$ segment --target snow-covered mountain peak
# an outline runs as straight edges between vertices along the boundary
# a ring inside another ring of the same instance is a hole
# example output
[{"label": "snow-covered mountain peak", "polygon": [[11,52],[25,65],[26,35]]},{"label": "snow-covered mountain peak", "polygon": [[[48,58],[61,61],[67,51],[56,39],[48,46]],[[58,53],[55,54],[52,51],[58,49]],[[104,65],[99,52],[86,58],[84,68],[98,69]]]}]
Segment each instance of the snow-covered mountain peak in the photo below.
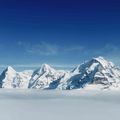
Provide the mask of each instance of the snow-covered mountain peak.
[{"label": "snow-covered mountain peak", "polygon": [[101,60],[105,60],[105,58],[101,56],[96,57],[92,58],[95,59],[99,61]]},{"label": "snow-covered mountain peak", "polygon": [[54,69],[47,64],[43,64],[42,63],[41,70],[46,71],[52,70]]},{"label": "snow-covered mountain peak", "polygon": [[54,73],[56,70],[47,64],[42,64],[41,68],[39,69],[40,71],[38,72],[42,73],[46,73],[44,72],[49,73]]},{"label": "snow-covered mountain peak", "polygon": [[52,82],[57,81],[64,75],[64,72],[57,70],[56,70],[48,65],[46,64],[44,64],[40,67],[42,68],[39,68],[33,72],[33,73],[30,80],[28,88],[40,88],[41,89],[50,88],[56,85],[57,84],[53,85],[52,86]]},{"label": "snow-covered mountain peak", "polygon": [[107,60],[100,56],[96,58],[91,59],[93,60],[91,61],[97,62],[104,68],[110,68],[114,67],[114,64],[111,62]]},{"label": "snow-covered mountain peak", "polygon": [[78,74],[84,71],[93,71],[97,68],[102,69],[110,69],[114,67],[114,64],[113,63],[108,61],[102,57],[100,56],[96,58],[92,58],[91,60],[85,62],[80,65],[77,66],[72,72],[72,73],[77,74]]},{"label": "snow-covered mountain peak", "polygon": [[16,73],[18,73],[10,66],[9,66],[1,73],[0,78],[0,88],[12,88],[12,82],[15,77],[16,77]]},{"label": "snow-covered mountain peak", "polygon": [[72,73],[76,74],[80,74],[78,73],[82,72],[87,70],[85,69],[94,70],[95,67],[99,65],[100,66],[104,68],[108,67],[107,68],[109,67],[107,66],[111,66],[111,63],[104,59],[104,58],[100,56],[96,58],[94,58],[90,59],[92,60],[86,61],[83,63],[77,66],[72,72]]},{"label": "snow-covered mountain peak", "polygon": [[47,64],[42,64],[41,67],[40,67],[34,71],[32,76],[35,76],[36,74],[39,75],[43,75],[44,73],[48,74],[55,73],[57,71],[55,69],[51,67]]},{"label": "snow-covered mountain peak", "polygon": [[94,58],[81,64],[77,66],[74,70],[68,72],[64,71],[56,70],[47,64],[42,64],[41,67],[40,67],[34,71],[28,71],[17,72],[10,66],[9,66],[4,70],[0,76],[0,88],[26,88],[45,89],[77,89],[86,87],[88,85],[101,85],[103,89],[105,88],[116,87],[120,86],[120,69],[116,67],[115,66],[112,62],[107,61],[107,60],[100,56],[101,57]]},{"label": "snow-covered mountain peak", "polygon": [[16,73],[16,71],[14,70],[15,69],[10,66],[9,66],[4,70],[7,72],[12,73]]},{"label": "snow-covered mountain peak", "polygon": [[42,67],[48,68],[51,67],[47,64],[45,63],[40,66]]},{"label": "snow-covered mountain peak", "polygon": [[78,65],[73,71],[71,71],[67,78],[65,76],[62,80],[61,85],[59,85],[59,88],[62,89],[70,89],[81,88],[87,85],[88,84],[102,84],[103,86],[103,88],[108,88],[114,84],[117,85],[120,81],[120,70],[115,67],[113,63],[106,60],[102,57],[97,57],[99,58],[93,58],[90,60],[81,64],[82,65]]}]

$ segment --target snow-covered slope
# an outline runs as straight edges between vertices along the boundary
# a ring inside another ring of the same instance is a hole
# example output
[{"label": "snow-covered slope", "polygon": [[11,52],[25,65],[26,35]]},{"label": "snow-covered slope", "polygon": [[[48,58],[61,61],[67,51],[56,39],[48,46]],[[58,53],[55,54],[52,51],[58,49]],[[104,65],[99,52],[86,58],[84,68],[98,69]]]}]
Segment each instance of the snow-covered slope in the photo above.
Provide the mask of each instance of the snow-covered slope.
[{"label": "snow-covered slope", "polygon": [[59,71],[54,69],[48,65],[47,64],[43,64],[40,68],[34,71],[32,76],[31,77],[29,85],[29,88],[35,88],[44,89],[51,88],[51,89],[55,86],[53,85],[55,84],[51,85],[52,82],[56,81],[61,78],[64,74],[64,72],[63,71]]},{"label": "snow-covered slope", "polygon": [[0,87],[3,88],[12,88],[14,83],[14,81],[13,81],[16,76],[16,71],[10,66],[8,66],[2,73],[0,76]]},{"label": "snow-covered slope", "polygon": [[78,66],[72,71],[69,74],[67,78],[66,77],[61,80],[61,84],[57,87],[60,89],[71,89],[82,88],[86,86],[88,84],[94,84],[96,85],[101,84],[103,88],[115,87],[119,87],[120,79],[120,69],[117,68],[113,65],[114,64],[106,60],[102,57],[97,57],[99,58],[93,58],[93,59]]},{"label": "snow-covered slope", "polygon": [[120,88],[120,69],[115,67],[116,66],[112,63],[106,60],[102,57],[97,57],[99,58],[94,58],[89,61],[82,63],[84,64],[79,65],[71,71],[66,71],[68,72],[57,70],[56,70],[48,65],[46,64],[44,64],[39,68],[34,71],[29,71],[17,72],[11,67],[10,66],[5,69],[0,76],[0,87],[3,88],[23,88],[42,89],[61,89],[63,90],[70,89],[68,90],[73,89],[87,88],[91,88],[91,86],[94,86],[93,89],[97,87],[100,88],[105,89],[109,88],[112,89],[116,88]]},{"label": "snow-covered slope", "polygon": [[8,66],[2,73],[0,76],[0,88],[28,88],[28,85],[30,77],[32,73],[32,71],[29,71],[17,72],[10,66]]}]

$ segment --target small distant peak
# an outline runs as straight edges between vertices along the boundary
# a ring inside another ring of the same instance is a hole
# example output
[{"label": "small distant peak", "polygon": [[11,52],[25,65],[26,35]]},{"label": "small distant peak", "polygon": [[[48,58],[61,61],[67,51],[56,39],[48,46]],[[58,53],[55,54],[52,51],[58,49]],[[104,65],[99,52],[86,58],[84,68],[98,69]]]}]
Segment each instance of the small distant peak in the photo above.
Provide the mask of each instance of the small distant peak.
[{"label": "small distant peak", "polygon": [[42,71],[46,72],[51,71],[55,71],[50,65],[46,64],[42,64],[41,69]]},{"label": "small distant peak", "polygon": [[14,69],[10,66],[8,66],[7,68],[8,70],[12,70]]},{"label": "small distant peak", "polygon": [[40,74],[38,75],[45,73],[51,73],[55,72],[55,69],[54,69],[47,64],[42,64],[41,67],[34,71],[34,74]]},{"label": "small distant peak", "polygon": [[113,63],[105,59],[104,57],[100,56],[96,58],[94,58],[92,59],[100,63],[104,68],[109,67],[113,67],[115,65]]},{"label": "small distant peak", "polygon": [[46,64],[42,64],[41,67],[42,68],[50,68],[50,66],[49,65],[45,63]]},{"label": "small distant peak", "polygon": [[99,61],[101,60],[104,61],[102,60],[106,61],[108,60],[105,60],[105,58],[101,56],[97,57],[92,59]]},{"label": "small distant peak", "polygon": [[44,71],[48,71],[52,69],[48,64],[42,64],[41,66],[41,70]]},{"label": "small distant peak", "polygon": [[13,67],[9,66],[4,70],[12,72],[16,72]]}]

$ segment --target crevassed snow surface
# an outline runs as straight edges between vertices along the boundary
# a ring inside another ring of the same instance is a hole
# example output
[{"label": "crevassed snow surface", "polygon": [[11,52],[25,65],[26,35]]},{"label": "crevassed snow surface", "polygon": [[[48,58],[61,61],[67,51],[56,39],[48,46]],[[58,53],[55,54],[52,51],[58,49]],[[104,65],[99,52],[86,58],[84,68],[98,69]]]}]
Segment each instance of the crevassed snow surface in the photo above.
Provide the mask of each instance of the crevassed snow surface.
[{"label": "crevassed snow surface", "polygon": [[107,120],[105,119],[110,120],[116,119],[114,120],[120,120],[120,91],[109,91],[89,90],[82,90],[62,91],[55,91],[57,90],[52,91],[44,90],[46,91],[36,90],[13,90],[1,89],[0,92],[0,120]]}]

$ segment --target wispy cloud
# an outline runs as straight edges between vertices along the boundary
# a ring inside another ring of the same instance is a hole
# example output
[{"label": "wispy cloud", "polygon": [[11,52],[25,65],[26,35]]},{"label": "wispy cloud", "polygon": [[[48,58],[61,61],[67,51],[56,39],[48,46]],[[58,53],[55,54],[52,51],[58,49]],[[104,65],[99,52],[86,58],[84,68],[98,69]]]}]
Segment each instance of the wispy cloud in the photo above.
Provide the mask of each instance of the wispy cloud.
[{"label": "wispy cloud", "polygon": [[95,50],[93,53],[97,55],[103,55],[107,57],[113,57],[111,58],[116,57],[120,57],[119,50],[120,52],[120,48],[118,46],[111,44],[107,44],[100,49]]},{"label": "wispy cloud", "polygon": [[[7,65],[2,64],[4,65],[0,65],[0,72],[7,68],[9,66],[10,66],[19,71],[28,70],[34,70],[42,66],[42,64],[38,64],[40,63],[36,64],[21,64]],[[63,70],[70,70],[74,68],[75,66],[76,65],[68,64],[49,64],[50,66],[56,69]]]},{"label": "wispy cloud", "polygon": [[120,65],[120,47],[119,46],[108,43],[109,44],[107,44],[100,48],[96,48],[90,49],[85,48],[83,52],[82,51],[83,56],[87,56],[94,57],[102,56],[109,59],[110,60],[116,64]]},{"label": "wispy cloud", "polygon": [[79,46],[81,45],[77,46],[79,45],[72,45],[74,46],[70,46],[66,48],[65,49],[66,52],[72,52],[76,51],[80,52],[84,50],[84,46]]},{"label": "wispy cloud", "polygon": [[106,45],[101,48],[102,49],[98,49],[93,53],[97,54],[101,54],[108,55],[106,56],[112,55],[112,56],[117,54],[119,52],[120,48],[119,47],[112,44],[106,44]]},{"label": "wispy cloud", "polygon": [[96,47],[91,48],[85,47],[87,46],[77,45],[73,44],[73,45],[68,46],[51,43],[42,41],[42,42],[36,44],[26,43],[19,41],[18,44],[19,46],[24,47],[22,48],[26,51],[24,52],[35,55],[49,56],[58,55],[63,55],[64,53],[69,55],[71,54],[74,58],[74,54],[75,55],[81,54],[79,55],[85,58],[90,57],[92,57],[103,56],[110,59],[111,60],[116,63],[119,63],[120,65],[120,57],[119,50],[120,52],[120,47],[117,46],[119,45],[115,45],[108,43],[106,44],[100,48],[94,48]]},{"label": "wispy cloud", "polygon": [[111,60],[115,62],[115,63],[120,65],[120,47],[117,46],[112,44],[106,44],[106,46],[101,50],[103,54]]},{"label": "wispy cloud", "polygon": [[22,46],[26,52],[30,54],[43,55],[47,56],[50,55],[55,55],[61,53],[69,53],[77,51],[80,52],[84,50],[84,46],[77,45],[69,46],[64,46],[52,43],[42,41],[42,42],[36,44],[26,43],[19,41],[18,44],[21,48]]},{"label": "wispy cloud", "polygon": [[32,68],[37,68],[41,66],[43,64],[16,64],[12,65],[2,64],[1,63],[0,68],[4,68],[4,69],[8,67],[9,66],[13,67],[14,68],[29,68],[27,69]]},{"label": "wispy cloud", "polygon": [[[78,54],[82,59],[86,60],[91,57],[91,58],[93,57],[102,56],[106,58],[107,58],[113,62],[118,65],[120,65],[120,53],[119,55],[120,48],[118,46],[111,44],[107,44],[105,45],[101,48],[92,48],[94,49],[87,48],[83,46],[80,46],[76,45],[65,47],[64,45],[64,47],[53,44],[42,42],[41,43],[32,45],[33,44],[26,44],[21,42],[20,41],[18,45],[22,46],[26,52],[31,53],[29,54],[46,55],[55,55],[60,53],[62,54],[66,53],[70,54],[68,56],[72,55],[70,56],[73,58],[75,58],[76,54],[72,54],[75,53],[79,53]],[[42,63],[39,63],[35,64],[22,64],[12,65],[13,67],[18,68],[35,68],[40,67]],[[71,65],[70,66],[70,62],[67,64],[60,63],[62,64],[57,64],[53,63],[52,65],[50,62],[50,65],[56,68],[65,69],[63,68],[68,68],[68,69],[72,68],[77,64],[75,63],[74,63],[74,59],[73,62],[71,64],[73,64],[75,65]],[[0,68],[4,68],[8,66],[9,65],[0,65]],[[79,57],[78,60],[78,61],[80,61]],[[49,61],[46,62],[49,64]],[[64,58],[65,57],[61,58],[64,59]],[[70,52],[74,52],[72,53]],[[78,63],[80,64],[79,62]]]},{"label": "wispy cloud", "polygon": [[58,46],[56,45],[44,42],[40,42],[42,43],[31,45],[31,47],[29,48],[27,48],[27,52],[29,53],[41,55],[55,55],[58,51]]},{"label": "wispy cloud", "polygon": [[1,63],[0,68],[4,68],[8,66],[10,65],[3,65],[5,64],[2,65]]}]

